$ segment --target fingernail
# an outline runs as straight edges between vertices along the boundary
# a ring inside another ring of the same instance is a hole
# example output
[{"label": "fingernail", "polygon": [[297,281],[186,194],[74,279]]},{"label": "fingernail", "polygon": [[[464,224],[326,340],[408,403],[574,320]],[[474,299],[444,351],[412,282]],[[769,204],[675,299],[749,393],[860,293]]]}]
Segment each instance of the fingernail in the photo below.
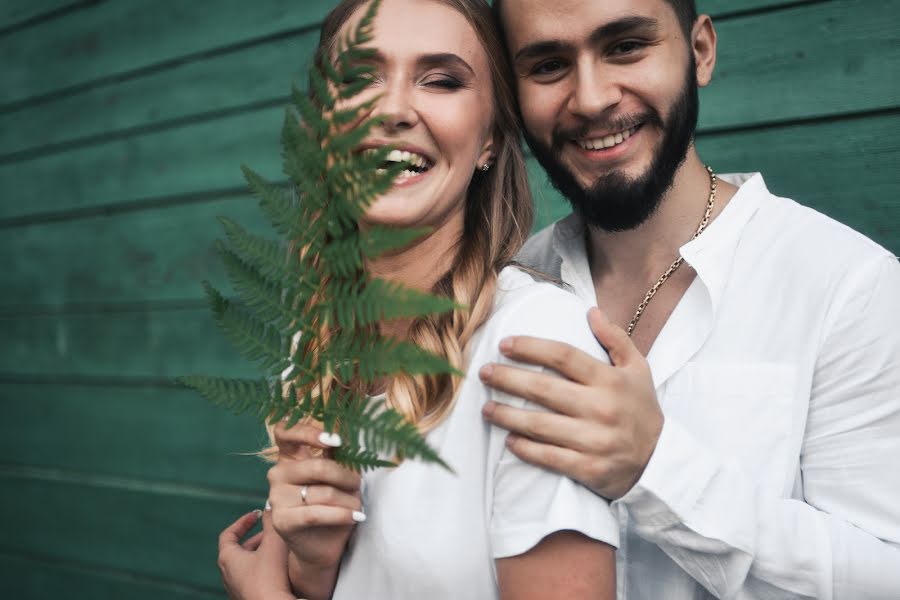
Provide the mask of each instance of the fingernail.
[{"label": "fingernail", "polygon": [[262,515],[262,510],[258,509],[256,509],[252,511],[255,515],[258,520]]},{"label": "fingernail", "polygon": [[512,447],[513,444],[517,441],[518,437],[514,434],[508,434],[505,441],[505,445],[508,447]]},{"label": "fingernail", "polygon": [[352,516],[353,521],[360,523],[365,521],[367,517],[366,516],[363,512],[357,511],[353,511]]},{"label": "fingernail", "polygon": [[330,433],[326,432],[322,432],[319,436],[319,441],[324,445],[332,447],[340,447],[342,444],[342,440],[340,436],[337,432]]},{"label": "fingernail", "polygon": [[479,371],[479,375],[480,379],[484,380],[488,379],[491,375],[493,371],[493,366],[489,364],[482,366]]},{"label": "fingernail", "polygon": [[513,346],[513,338],[508,337],[501,340],[499,344],[499,348],[501,352],[505,354],[512,350]]},{"label": "fingernail", "polygon": [[496,407],[496,402],[492,401],[487,401],[484,405],[482,409],[482,415],[489,417],[493,414]]},{"label": "fingernail", "polygon": [[271,505],[269,500],[267,498],[264,509],[266,511],[270,511],[272,510]]}]

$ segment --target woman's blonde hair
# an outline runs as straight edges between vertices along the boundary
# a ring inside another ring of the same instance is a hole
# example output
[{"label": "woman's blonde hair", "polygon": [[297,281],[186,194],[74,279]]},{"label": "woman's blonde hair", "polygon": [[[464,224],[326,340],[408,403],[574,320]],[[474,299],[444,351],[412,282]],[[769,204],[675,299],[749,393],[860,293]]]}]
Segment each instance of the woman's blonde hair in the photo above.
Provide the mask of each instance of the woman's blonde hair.
[{"label": "woman's blonde hair", "polygon": [[[498,272],[511,262],[526,240],[533,222],[533,206],[520,139],[512,75],[490,6],[483,0],[432,0],[453,8],[463,15],[474,29],[487,55],[493,88],[493,154],[489,171],[475,171],[467,192],[463,234],[458,247],[458,253],[450,268],[433,287],[432,293],[452,298],[465,308],[442,314],[413,320],[409,329],[409,339],[424,349],[444,357],[459,371],[464,371],[468,346],[477,330],[490,316]],[[435,427],[451,410],[462,379],[457,375],[410,375],[401,373],[392,377],[387,384],[386,402],[425,432]],[[341,26],[369,0],[344,0],[324,19],[315,61],[330,60]],[[261,453],[271,459],[278,457],[274,445]],[[343,385],[332,377],[325,382],[326,387]],[[316,391],[328,397],[328,389]]]}]

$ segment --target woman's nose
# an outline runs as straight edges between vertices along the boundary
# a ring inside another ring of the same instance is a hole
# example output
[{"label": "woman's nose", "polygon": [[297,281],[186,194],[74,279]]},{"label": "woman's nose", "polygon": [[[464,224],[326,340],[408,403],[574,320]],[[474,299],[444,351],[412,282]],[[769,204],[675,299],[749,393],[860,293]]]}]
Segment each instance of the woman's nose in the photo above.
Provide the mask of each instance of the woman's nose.
[{"label": "woman's nose", "polygon": [[388,87],[378,102],[378,112],[384,119],[382,126],[387,132],[409,129],[415,126],[418,122],[418,115],[412,102],[412,91],[405,86],[397,84]]}]

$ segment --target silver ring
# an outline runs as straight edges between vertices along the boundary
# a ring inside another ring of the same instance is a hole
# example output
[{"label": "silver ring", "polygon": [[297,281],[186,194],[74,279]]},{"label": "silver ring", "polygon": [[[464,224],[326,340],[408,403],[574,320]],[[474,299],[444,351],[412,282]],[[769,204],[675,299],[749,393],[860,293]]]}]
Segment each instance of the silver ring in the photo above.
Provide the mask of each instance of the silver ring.
[{"label": "silver ring", "polygon": [[309,485],[305,485],[301,488],[300,492],[300,496],[303,504],[307,504],[307,495],[308,493]]}]

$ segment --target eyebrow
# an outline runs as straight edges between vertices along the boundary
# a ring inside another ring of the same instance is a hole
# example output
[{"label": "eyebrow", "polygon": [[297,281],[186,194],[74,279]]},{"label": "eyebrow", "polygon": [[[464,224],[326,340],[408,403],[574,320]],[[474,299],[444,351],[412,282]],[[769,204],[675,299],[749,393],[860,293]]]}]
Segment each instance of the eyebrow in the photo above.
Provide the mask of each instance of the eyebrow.
[{"label": "eyebrow", "polygon": [[[659,22],[656,18],[641,16],[626,16],[598,27],[591,33],[588,39],[592,45],[597,45],[605,39],[617,36],[637,30],[645,30],[655,33],[659,28]],[[515,55],[514,59],[515,63],[537,58],[550,54],[574,51],[574,44],[558,40],[545,40],[529,44],[520,49]]]},{"label": "eyebrow", "polygon": [[[463,59],[459,56],[453,53],[433,53],[420,55],[416,58],[416,62],[421,68],[450,67],[457,67],[469,72],[474,78],[475,74],[474,69]],[[386,62],[385,55],[376,49],[372,57],[372,61],[382,63]]]}]

